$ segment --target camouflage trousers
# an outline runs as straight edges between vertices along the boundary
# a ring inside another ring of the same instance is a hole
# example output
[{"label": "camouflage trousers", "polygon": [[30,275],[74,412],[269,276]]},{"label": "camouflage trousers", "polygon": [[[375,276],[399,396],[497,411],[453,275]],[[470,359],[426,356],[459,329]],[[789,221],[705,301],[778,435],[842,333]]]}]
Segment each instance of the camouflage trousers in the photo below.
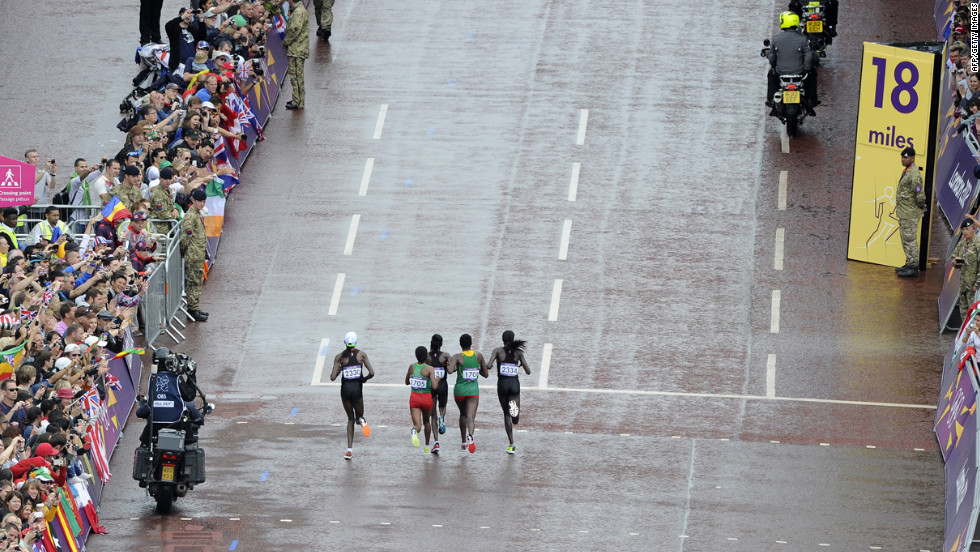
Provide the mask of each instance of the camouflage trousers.
[{"label": "camouflage trousers", "polygon": [[288,63],[287,70],[292,89],[292,103],[298,107],[304,107],[305,95],[304,68],[305,58],[287,56]]},{"label": "camouflage trousers", "polygon": [[185,271],[185,291],[188,310],[199,310],[200,305],[199,302],[204,282],[203,263],[203,259],[185,259],[184,267]]},{"label": "camouflage trousers", "polygon": [[333,21],[333,17],[332,8],[334,4],[334,0],[314,0],[315,16],[318,28],[331,28]]},{"label": "camouflage trousers", "polygon": [[917,240],[918,226],[920,218],[912,219],[899,219],[900,235],[906,258],[906,266],[918,266],[919,262],[919,248]]}]

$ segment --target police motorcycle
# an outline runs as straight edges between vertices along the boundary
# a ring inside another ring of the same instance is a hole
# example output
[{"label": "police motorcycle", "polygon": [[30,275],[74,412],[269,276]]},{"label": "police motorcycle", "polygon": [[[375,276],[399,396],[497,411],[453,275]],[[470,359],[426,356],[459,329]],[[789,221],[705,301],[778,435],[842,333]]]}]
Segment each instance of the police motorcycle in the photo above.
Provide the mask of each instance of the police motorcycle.
[{"label": "police motorcycle", "polygon": [[[779,84],[776,91],[770,100],[776,117],[786,126],[786,132],[789,137],[797,137],[798,129],[803,123],[807,116],[808,99],[805,94],[804,84],[807,74],[802,74],[795,74],[779,75]],[[763,42],[766,47],[762,49],[761,56],[766,59],[770,51],[770,40],[766,38]]]},{"label": "police motorcycle", "polygon": [[[197,445],[197,431],[213,408],[196,384],[196,363],[186,355],[173,353],[164,347],[154,351],[154,363],[148,386],[149,399],[139,396],[140,406],[136,416],[148,419],[141,438],[141,446],[135,450],[133,477],[156,501],[156,509],[159,514],[169,514],[173,502],[201,483],[205,482],[205,451]],[[203,408],[199,411],[193,402],[199,394],[203,402]]]},{"label": "police motorcycle", "polygon": [[819,64],[819,58],[826,57],[825,48],[832,43],[832,39],[831,30],[828,26],[825,14],[826,9],[821,0],[815,0],[801,6],[802,12],[800,26],[801,32],[808,38],[811,50],[818,56],[814,61],[815,64]]}]

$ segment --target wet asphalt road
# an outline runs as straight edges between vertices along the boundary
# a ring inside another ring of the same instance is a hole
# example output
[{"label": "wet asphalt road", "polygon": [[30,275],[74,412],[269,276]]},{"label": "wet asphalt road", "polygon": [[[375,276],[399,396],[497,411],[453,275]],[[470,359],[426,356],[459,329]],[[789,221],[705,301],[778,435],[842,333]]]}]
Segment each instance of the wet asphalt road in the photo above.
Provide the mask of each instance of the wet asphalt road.
[{"label": "wet asphalt road", "polygon": [[[111,463],[115,476],[99,514],[112,535],[92,537],[89,550],[230,550],[468,548],[472,549],[813,550],[940,550],[943,524],[943,470],[931,428],[942,357],[950,338],[935,333],[939,272],[901,283],[888,268],[845,262],[852,147],[862,41],[931,39],[931,2],[907,1],[842,6],[841,36],[830,49],[820,81],[824,107],[784,155],[776,121],[762,118],[765,62],[756,54],[776,18],[771,2],[718,2],[712,11],[729,21],[712,33],[691,30],[706,11],[687,2],[535,1],[484,3],[338,2],[332,44],[316,43],[306,66],[307,110],[287,113],[280,105],[228,203],[219,259],[201,302],[212,318],[191,330],[182,350],[195,356],[218,406],[201,435],[208,454],[208,482],[177,503],[175,515],[161,519],[128,475],[138,432],[128,431]],[[125,25],[94,45],[91,57],[66,67],[67,48],[41,38],[66,23],[52,11],[22,19],[31,43],[2,39],[4,73],[41,85],[42,68],[58,67],[45,109],[25,109],[34,99],[0,81],[0,150],[15,158],[31,145],[56,158],[101,154],[115,133],[116,105],[126,92],[136,34],[136,6],[119,6]],[[450,404],[443,456],[435,458],[411,447],[403,374],[415,348],[439,331],[452,353],[459,333],[472,333],[478,349],[489,352],[506,328],[529,342],[517,456],[509,457],[491,377],[483,391],[474,456],[458,451],[455,406]],[[348,330],[356,330],[379,375],[364,391],[371,438],[355,437],[355,461],[343,461],[345,420],[337,388],[325,385],[331,360]],[[91,1],[65,7],[78,27],[98,33],[106,21]],[[785,268],[774,270],[775,229],[785,228]],[[786,211],[778,210],[776,185],[781,170],[789,171]],[[771,333],[773,289],[781,291],[779,333]],[[547,381],[539,380],[546,347],[551,353]],[[27,10],[7,0],[0,6],[24,18]],[[345,254],[354,215],[359,219],[350,254]],[[559,259],[568,226],[567,254]]]}]

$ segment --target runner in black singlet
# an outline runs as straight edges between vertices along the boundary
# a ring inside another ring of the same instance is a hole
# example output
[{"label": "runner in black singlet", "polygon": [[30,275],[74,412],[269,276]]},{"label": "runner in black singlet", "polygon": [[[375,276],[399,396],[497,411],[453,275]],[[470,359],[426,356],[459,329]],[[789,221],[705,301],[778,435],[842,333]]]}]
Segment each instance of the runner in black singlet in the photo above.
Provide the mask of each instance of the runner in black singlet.
[{"label": "runner in black singlet", "polygon": [[[332,382],[342,373],[341,388],[341,395],[343,406],[348,417],[347,431],[348,443],[345,459],[351,461],[355,419],[362,426],[362,430],[365,437],[370,436],[370,428],[363,416],[363,402],[362,389],[363,383],[374,377],[374,372],[367,357],[366,353],[356,348],[357,335],[353,332],[348,332],[345,336],[346,349],[335,357],[330,379]],[[369,372],[366,376],[363,372],[364,368]]]},{"label": "runner in black singlet", "polygon": [[[445,416],[448,399],[448,384],[445,377],[445,369],[450,358],[450,354],[440,351],[444,340],[440,334],[434,334],[431,339],[430,348],[428,355],[428,364],[434,369],[439,381],[438,387],[431,390],[434,404],[431,412],[432,416],[431,427],[434,428],[438,427],[438,434],[445,434],[446,430],[445,421]],[[432,449],[432,453],[438,454],[440,447],[437,439]]]},{"label": "runner in black singlet", "polygon": [[520,386],[518,374],[521,367],[528,376],[531,372],[523,353],[526,344],[524,340],[515,340],[514,332],[507,330],[502,334],[503,346],[495,348],[489,357],[488,362],[491,367],[497,362],[497,392],[499,402],[504,414],[505,428],[509,442],[507,454],[515,454],[516,450],[513,438],[513,425],[518,423],[520,410]]}]

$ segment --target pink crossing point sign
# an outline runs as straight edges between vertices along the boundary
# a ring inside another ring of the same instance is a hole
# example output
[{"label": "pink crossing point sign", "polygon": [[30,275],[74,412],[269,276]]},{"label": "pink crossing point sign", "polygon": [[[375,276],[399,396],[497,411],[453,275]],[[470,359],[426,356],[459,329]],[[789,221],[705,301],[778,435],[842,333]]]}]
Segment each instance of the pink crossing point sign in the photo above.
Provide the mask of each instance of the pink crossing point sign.
[{"label": "pink crossing point sign", "polygon": [[29,205],[33,204],[36,174],[36,167],[26,163],[5,157],[0,156],[0,207]]}]

